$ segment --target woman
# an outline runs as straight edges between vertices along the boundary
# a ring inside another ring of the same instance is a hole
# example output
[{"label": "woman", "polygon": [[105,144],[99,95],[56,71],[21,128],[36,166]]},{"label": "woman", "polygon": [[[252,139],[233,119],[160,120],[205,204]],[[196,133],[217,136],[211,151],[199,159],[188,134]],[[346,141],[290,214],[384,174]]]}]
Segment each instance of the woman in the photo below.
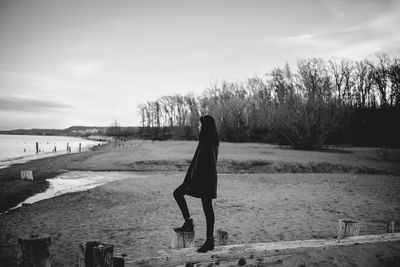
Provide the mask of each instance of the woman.
[{"label": "woman", "polygon": [[197,250],[198,252],[203,253],[214,249],[214,240],[213,235],[215,218],[212,203],[212,199],[215,199],[217,195],[217,177],[216,166],[218,155],[219,140],[214,117],[207,115],[200,117],[200,126],[199,143],[182,185],[181,185],[174,191],[173,195],[179,206],[185,221],[182,227],[174,229],[178,231],[193,231],[194,226],[188,210],[187,204],[183,195],[187,195],[198,198],[201,198],[204,212],[205,214],[207,231],[206,240],[202,247]]}]

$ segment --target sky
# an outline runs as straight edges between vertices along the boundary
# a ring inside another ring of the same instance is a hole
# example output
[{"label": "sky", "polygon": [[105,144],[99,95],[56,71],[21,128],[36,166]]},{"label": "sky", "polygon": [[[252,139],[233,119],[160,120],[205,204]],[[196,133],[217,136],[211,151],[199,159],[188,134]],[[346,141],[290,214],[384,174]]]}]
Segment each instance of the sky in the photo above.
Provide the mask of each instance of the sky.
[{"label": "sky", "polygon": [[356,60],[372,56],[377,52],[384,52],[394,57],[400,57],[400,0],[225,0],[132,0],[120,1],[97,0],[0,0],[0,130],[26,128],[52,128],[63,129],[73,125],[106,126],[117,120],[121,126],[139,126],[138,105],[165,95],[186,94],[192,93],[198,95],[215,81],[241,81],[255,75],[261,76],[288,63],[294,67],[298,59],[316,57],[324,58],[343,57]]}]

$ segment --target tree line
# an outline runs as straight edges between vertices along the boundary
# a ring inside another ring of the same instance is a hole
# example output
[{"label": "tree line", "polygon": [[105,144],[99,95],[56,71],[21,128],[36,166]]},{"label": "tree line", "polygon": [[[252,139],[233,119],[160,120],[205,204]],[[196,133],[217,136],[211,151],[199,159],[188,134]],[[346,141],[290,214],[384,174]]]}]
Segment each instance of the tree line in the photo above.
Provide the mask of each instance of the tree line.
[{"label": "tree line", "polygon": [[391,57],[385,54],[376,54],[374,58],[357,61],[341,58],[326,60],[315,58],[299,60],[294,70],[287,64],[283,67],[276,68],[262,77],[255,76],[241,82],[233,81],[214,82],[199,95],[188,94],[184,95],[163,96],[138,106],[141,123],[139,134],[142,138],[159,139],[196,139],[198,134],[199,116],[206,114],[212,115],[216,120],[221,140],[235,142],[266,142],[284,144],[300,149],[319,149],[325,144],[340,144],[384,146],[399,147],[400,83],[400,59]]}]

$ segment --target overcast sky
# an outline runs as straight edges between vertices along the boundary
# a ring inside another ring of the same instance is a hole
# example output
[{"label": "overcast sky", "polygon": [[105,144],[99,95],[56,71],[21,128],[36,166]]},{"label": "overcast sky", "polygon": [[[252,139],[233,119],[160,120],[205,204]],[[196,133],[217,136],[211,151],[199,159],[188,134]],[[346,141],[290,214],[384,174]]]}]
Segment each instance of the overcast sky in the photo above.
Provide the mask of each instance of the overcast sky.
[{"label": "overcast sky", "polygon": [[194,93],[199,95],[212,81],[227,80],[240,81],[255,74],[262,75],[288,62],[294,67],[298,58],[321,57],[346,57],[352,59],[361,59],[372,55],[376,52],[385,52],[397,58],[400,54],[400,0],[292,0],[236,0],[219,1],[189,0],[98,1],[72,0],[0,0],[0,129],[33,128],[64,128],[74,125],[107,126],[117,119],[122,126],[139,125],[137,105],[164,95]]}]

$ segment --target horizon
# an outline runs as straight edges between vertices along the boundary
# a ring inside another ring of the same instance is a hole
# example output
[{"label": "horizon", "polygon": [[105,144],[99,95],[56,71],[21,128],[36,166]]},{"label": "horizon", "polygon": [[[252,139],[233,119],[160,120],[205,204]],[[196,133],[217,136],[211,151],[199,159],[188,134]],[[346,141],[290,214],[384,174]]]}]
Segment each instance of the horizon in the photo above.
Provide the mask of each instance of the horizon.
[{"label": "horizon", "polygon": [[368,58],[379,52],[386,53],[392,57],[400,57],[400,1],[390,0],[381,1],[369,0],[335,1],[331,0],[283,1],[200,1],[196,0],[106,1],[52,1],[48,0],[24,1],[0,0],[0,33],[2,37],[0,48],[0,130],[21,129],[64,129],[77,125],[111,125],[116,119],[122,127],[138,127],[140,123],[137,105],[154,100],[164,95],[189,94],[199,95],[215,81],[242,81],[255,75],[262,76],[287,63],[294,68],[298,59],[343,57],[352,60]]},{"label": "horizon", "polygon": [[[90,125],[92,126],[78,125],[74,125],[64,128],[35,128],[37,127],[31,128],[26,128],[10,129],[0,130],[0,132],[7,132],[23,130],[25,131],[34,130],[61,130],[59,131],[66,130],[72,128],[78,127],[91,128],[107,128],[111,126],[112,125],[106,126],[96,126]],[[125,128],[138,128],[142,126],[120,126],[118,127]]]}]

